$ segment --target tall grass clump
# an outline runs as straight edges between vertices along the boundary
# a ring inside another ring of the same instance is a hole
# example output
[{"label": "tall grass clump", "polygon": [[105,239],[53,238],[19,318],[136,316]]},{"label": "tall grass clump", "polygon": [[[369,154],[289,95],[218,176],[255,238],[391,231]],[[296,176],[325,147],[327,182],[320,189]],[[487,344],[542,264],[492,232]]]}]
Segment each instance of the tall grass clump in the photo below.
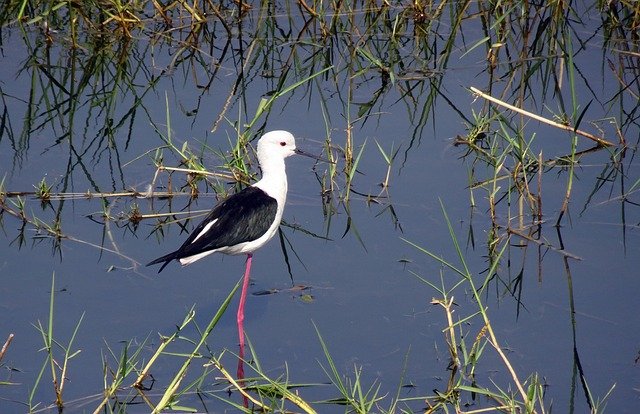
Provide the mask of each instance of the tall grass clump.
[{"label": "tall grass clump", "polygon": [[[439,283],[413,272],[415,276],[438,294],[430,303],[441,308],[446,318],[446,324],[443,330],[449,355],[449,377],[446,390],[440,391],[435,395],[427,397],[429,412],[446,411],[450,408],[458,412],[464,412],[467,399],[475,400],[477,395],[484,397],[488,410],[508,412],[539,413],[547,412],[544,399],[544,384],[538,373],[531,374],[526,379],[522,379],[509,359],[491,321],[490,310],[485,303],[484,297],[490,281],[495,275],[500,259],[506,248],[506,242],[501,249],[482,280],[476,281],[474,275],[468,267],[462,250],[443,205],[442,209],[456,255],[458,264],[448,261],[413,242],[403,239],[407,243],[438,262],[444,267]],[[502,378],[506,385],[500,385],[481,376],[477,369],[481,360],[489,358],[486,353],[496,353],[505,373]],[[459,294],[464,297],[464,292],[470,292],[474,311],[467,315],[458,315],[455,310],[455,296]],[[453,278],[446,274],[450,272],[457,277]]]},{"label": "tall grass clump", "polygon": [[74,343],[76,336],[84,318],[84,314],[81,315],[67,343],[64,343],[55,337],[54,332],[54,326],[55,280],[55,272],[52,276],[48,319],[46,325],[39,321],[37,322],[36,329],[40,332],[43,343],[43,350],[46,356],[44,361],[29,395],[27,404],[30,412],[36,410],[41,404],[35,400],[35,395],[39,388],[44,386],[41,383],[45,377],[45,373],[48,369],[55,399],[55,404],[60,412],[65,406],[64,392],[69,374],[70,366],[72,359],[78,355],[81,351],[80,349],[74,349]]}]

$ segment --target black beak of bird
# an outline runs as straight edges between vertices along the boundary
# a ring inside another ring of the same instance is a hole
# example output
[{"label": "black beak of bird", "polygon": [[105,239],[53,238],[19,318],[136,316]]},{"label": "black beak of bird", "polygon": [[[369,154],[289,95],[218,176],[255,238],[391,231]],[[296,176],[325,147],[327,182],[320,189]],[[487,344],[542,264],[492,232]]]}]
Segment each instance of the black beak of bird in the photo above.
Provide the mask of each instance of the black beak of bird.
[{"label": "black beak of bird", "polygon": [[326,162],[331,164],[335,163],[328,159],[318,156],[311,154],[300,149],[296,148],[294,151],[295,154],[304,156],[315,159],[324,162]]}]

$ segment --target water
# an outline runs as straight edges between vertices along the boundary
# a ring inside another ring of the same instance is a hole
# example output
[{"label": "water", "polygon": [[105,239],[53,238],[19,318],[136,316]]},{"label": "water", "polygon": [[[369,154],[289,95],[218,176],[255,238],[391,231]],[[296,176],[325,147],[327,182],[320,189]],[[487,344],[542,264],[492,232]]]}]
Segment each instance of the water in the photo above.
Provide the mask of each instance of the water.
[{"label": "water", "polygon": [[[346,123],[347,81],[343,75],[316,78],[314,85],[277,99],[269,114],[255,125],[293,131],[302,149],[320,154],[326,137],[342,147],[349,127],[358,152],[364,144],[347,207],[333,199],[334,214],[324,215],[319,183],[330,167],[301,157],[288,160],[289,194],[284,220],[328,239],[321,239],[285,226],[291,275],[277,239],[255,254],[251,292],[279,289],[277,294],[248,297],[245,327],[263,372],[275,378],[286,372],[291,382],[321,384],[298,390],[320,412],[342,412],[344,407],[316,402],[339,397],[325,372],[330,367],[320,343],[324,341],[340,374],[353,378],[359,369],[364,388],[380,386],[380,411],[391,406],[391,396],[417,399],[406,403],[412,411],[425,408],[424,397],[447,388],[449,356],[443,332],[448,323],[442,308],[430,302],[440,295],[414,275],[451,287],[460,278],[403,240],[410,241],[461,267],[439,203],[443,204],[478,287],[485,277],[491,221],[485,189],[469,189],[470,182],[492,178],[493,170],[471,156],[463,159],[466,147],[453,145],[455,136],[466,134],[465,123],[483,108],[465,87],[485,85],[480,49],[466,55],[460,42],[443,77],[433,115],[419,119],[428,95],[415,89],[415,108],[406,104],[408,84],[428,92],[428,81],[387,86],[366,122]],[[135,203],[143,214],[168,211],[167,201],[125,197],[109,198],[108,211],[114,220],[103,220],[104,204],[100,198],[77,198],[43,207],[33,196],[25,195],[25,213],[32,219],[21,232],[22,222],[7,211],[2,214],[0,308],[0,340],[16,335],[2,361],[0,394],[0,412],[22,412],[46,357],[37,324],[47,325],[52,277],[55,273],[54,338],[67,344],[82,317],[72,348],[82,350],[69,361],[64,394],[68,412],[94,411],[112,374],[103,374],[104,357],[113,370],[126,341],[133,348],[147,340],[141,354],[146,362],[159,345],[159,335],[170,335],[193,306],[198,327],[204,328],[243,273],[244,257],[212,256],[183,269],[173,263],[160,275],[142,264],[179,246],[187,235],[176,225],[164,226],[164,237],[156,238],[153,219],[144,219],[137,227],[123,219]],[[623,191],[632,203],[639,170],[633,158],[639,128],[631,121],[622,130],[631,146],[622,162],[626,190],[620,173],[595,192],[611,156],[605,151],[585,155],[577,169],[567,215],[558,231],[554,226],[567,187],[568,173],[549,168],[542,176],[544,224],[540,227],[541,244],[514,236],[483,296],[493,329],[521,381],[537,371],[546,385],[545,404],[563,412],[585,412],[589,407],[575,366],[578,358],[590,393],[602,399],[615,384],[606,406],[608,412],[636,412],[639,398],[637,293],[638,289],[638,207],[615,198]],[[169,132],[178,149],[185,141],[209,170],[222,171],[223,162],[214,151],[228,154],[237,119],[249,124],[260,99],[277,88],[277,78],[269,78],[266,63],[276,64],[290,50],[281,45],[259,49],[272,58],[258,59],[214,132],[210,132],[236,80],[237,63],[223,52],[223,37],[216,37],[213,58],[207,61],[177,61],[179,45],[156,44],[145,36],[123,53],[131,79],[112,89],[115,55],[79,98],[73,117],[63,109],[67,103],[43,70],[36,72],[37,118],[26,135],[24,123],[33,70],[20,71],[30,56],[15,28],[4,31],[0,76],[4,110],[10,123],[0,139],[0,159],[5,191],[30,191],[45,176],[54,193],[145,190],[157,172],[152,156]],[[220,355],[228,370],[234,372],[237,341],[234,300],[209,339],[207,354]],[[527,133],[536,133],[531,152],[549,159],[570,153],[569,134],[528,120]],[[508,371],[488,343],[475,369],[479,385],[514,389]],[[350,120],[376,95],[382,80],[374,67],[369,78],[354,77]],[[592,41],[577,59],[583,80],[602,76],[602,45]],[[180,195],[171,200],[171,211],[207,210],[216,202],[212,190],[201,183],[196,201]],[[156,383],[149,394],[156,402],[181,362],[179,358],[164,357],[151,370]],[[454,290],[454,318],[464,318],[477,310],[468,284]],[[71,61],[61,31],[52,50],[54,78]],[[44,408],[55,400],[48,366],[32,400]],[[516,228],[517,198],[499,203],[496,222]],[[58,214],[65,238],[58,244],[42,229],[34,229],[35,217],[50,224]],[[457,331],[470,347],[483,327],[479,317],[462,324]],[[604,102],[616,92],[616,79],[606,72],[595,94]],[[388,167],[375,142],[385,150],[400,149],[392,165],[388,191],[381,191]],[[589,108],[589,120],[612,115],[595,101]],[[233,410],[227,405],[205,395],[205,406],[212,411]],[[333,196],[346,195],[347,177],[337,174]],[[491,403],[467,393],[460,397],[474,409]],[[164,148],[164,165],[180,168],[178,155]],[[182,396],[180,403],[204,409],[195,395]],[[201,387],[226,397],[210,376]],[[185,183],[185,175],[177,172],[170,177],[174,187]],[[580,88],[580,103],[593,99],[591,90]],[[39,34],[35,30],[27,32],[27,44],[36,45]],[[310,46],[295,56],[297,66],[309,56]],[[556,111],[558,103],[549,92],[544,105]],[[130,405],[127,412],[149,412],[147,405]],[[302,79],[304,71],[292,71],[287,83]],[[201,373],[202,360],[190,367],[191,376]],[[168,172],[159,172],[157,184],[168,184]],[[608,122],[601,122],[609,139],[615,140]],[[208,90],[202,88],[216,67],[215,77]],[[526,101],[525,108],[544,107],[542,102]],[[580,259],[564,259],[559,246]],[[31,54],[43,63],[43,46]],[[4,201],[15,212],[17,196]],[[291,290],[292,284],[311,287],[304,291]],[[528,183],[537,193],[537,176]],[[47,91],[49,110],[40,98]],[[183,335],[197,336],[192,326]],[[501,179],[502,192],[511,183]],[[190,351],[184,343],[174,350]],[[247,23],[259,20],[255,11]],[[211,54],[202,46],[200,57]],[[274,19],[283,28],[287,20]],[[579,128],[594,131],[585,122]]]}]

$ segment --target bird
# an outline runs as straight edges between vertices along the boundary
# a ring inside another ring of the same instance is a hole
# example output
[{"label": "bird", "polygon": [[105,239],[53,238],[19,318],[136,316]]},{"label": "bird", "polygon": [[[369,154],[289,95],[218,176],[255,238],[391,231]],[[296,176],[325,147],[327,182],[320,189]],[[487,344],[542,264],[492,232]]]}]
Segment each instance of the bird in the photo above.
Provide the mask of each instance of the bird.
[{"label": "bird", "polygon": [[146,266],[162,263],[158,274],[171,262],[176,260],[184,266],[192,263],[214,253],[221,253],[229,255],[237,255],[246,254],[245,270],[237,316],[238,331],[240,346],[239,377],[240,375],[240,364],[244,354],[244,308],[249,282],[253,253],[272,239],[279,227],[283,214],[288,188],[285,166],[285,158],[297,154],[321,160],[323,159],[298,149],[293,135],[289,132],[281,130],[266,132],[259,140],[257,146],[257,156],[262,175],[260,180],[223,200],[213,207],[206,217],[198,224],[180,247],[176,250],[151,261]]}]

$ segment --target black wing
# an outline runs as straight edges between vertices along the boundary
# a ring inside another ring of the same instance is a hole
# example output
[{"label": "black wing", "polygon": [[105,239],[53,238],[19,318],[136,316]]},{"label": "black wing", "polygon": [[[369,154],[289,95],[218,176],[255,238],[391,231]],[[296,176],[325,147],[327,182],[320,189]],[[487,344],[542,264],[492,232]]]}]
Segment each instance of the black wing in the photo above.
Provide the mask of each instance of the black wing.
[{"label": "black wing", "polygon": [[[275,219],[277,208],[277,201],[260,189],[255,187],[248,187],[217,204],[201,223],[193,231],[178,250],[150,262],[147,266],[164,262],[159,272],[171,261],[205,252],[239,244],[257,239],[265,234]],[[215,221],[205,233],[201,234],[209,224]]]}]

